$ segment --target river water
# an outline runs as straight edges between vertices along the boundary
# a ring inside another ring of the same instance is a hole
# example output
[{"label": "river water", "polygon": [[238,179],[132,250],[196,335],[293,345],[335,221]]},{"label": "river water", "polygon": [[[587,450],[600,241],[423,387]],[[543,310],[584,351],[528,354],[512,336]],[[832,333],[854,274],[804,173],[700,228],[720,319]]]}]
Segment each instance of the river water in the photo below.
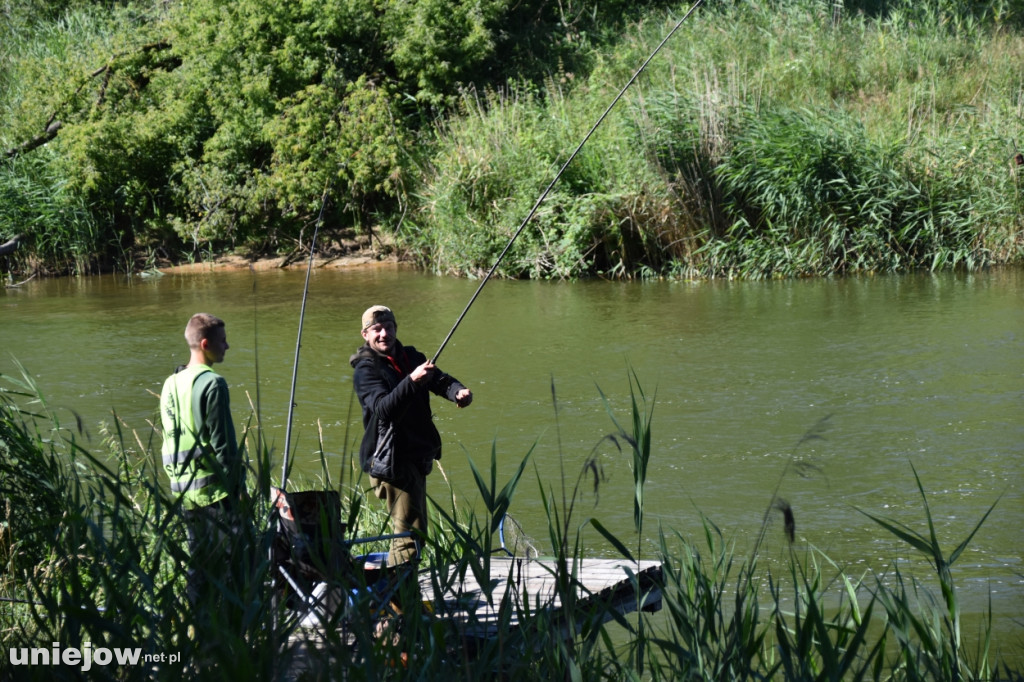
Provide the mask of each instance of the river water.
[{"label": "river water", "polygon": [[[442,465],[460,508],[479,504],[467,457],[485,471],[496,448],[499,486],[533,447],[530,464],[510,511],[536,540],[547,537],[539,487],[560,491],[563,479],[572,487],[588,456],[595,455],[605,475],[596,496],[588,483],[575,510],[580,521],[591,515],[622,538],[633,537],[633,485],[629,459],[602,436],[616,431],[603,399],[621,425],[629,425],[631,389],[653,409],[653,443],[645,500],[645,537],[654,539],[659,527],[700,543],[706,517],[744,554],[750,550],[775,491],[794,509],[797,547],[819,549],[852,573],[906,571],[929,573],[926,562],[861,512],[896,520],[927,536],[927,522],[914,473],[920,477],[946,554],[968,536],[993,503],[997,507],[953,567],[966,613],[981,613],[992,594],[998,644],[1024,657],[1024,270],[1002,269],[979,273],[764,282],[645,283],[489,281],[439,358],[438,365],[474,390],[475,402],[463,411],[435,399],[436,419],[446,445]],[[99,423],[115,412],[146,439],[163,378],[188,356],[181,331],[192,312],[209,311],[226,319],[230,349],[220,371],[231,385],[235,422],[241,429],[256,403],[279,468],[283,451],[305,270],[205,272],[142,278],[115,276],[34,281],[0,294],[0,374],[18,376],[21,362],[60,414],[78,413],[99,448]],[[334,482],[361,435],[348,358],[358,345],[361,310],[383,302],[396,310],[400,340],[433,355],[478,286],[479,282],[435,277],[402,268],[316,269],[310,280],[296,380],[291,487],[314,485],[321,474],[320,441]],[[770,558],[787,552],[781,521],[770,526],[761,553]],[[592,529],[583,535],[591,555],[611,552]],[[431,493],[449,499],[442,477],[433,475]]]}]

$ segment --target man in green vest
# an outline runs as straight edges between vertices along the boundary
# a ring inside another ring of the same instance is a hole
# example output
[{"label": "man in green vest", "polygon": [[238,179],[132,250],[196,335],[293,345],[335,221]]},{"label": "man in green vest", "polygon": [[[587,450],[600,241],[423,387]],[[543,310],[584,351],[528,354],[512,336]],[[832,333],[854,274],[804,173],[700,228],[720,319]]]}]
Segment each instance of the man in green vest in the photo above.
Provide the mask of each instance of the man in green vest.
[{"label": "man in green vest", "polygon": [[163,436],[162,458],[172,494],[180,498],[187,530],[190,555],[187,592],[189,600],[195,606],[208,588],[208,576],[216,575],[214,582],[221,582],[233,573],[243,570],[242,526],[241,501],[245,492],[245,464],[240,456],[230,409],[229,392],[226,381],[212,370],[212,365],[222,361],[228,348],[224,321],[208,313],[197,313],[189,320],[184,333],[190,352],[190,360],[166,379],[161,394],[160,407]]}]

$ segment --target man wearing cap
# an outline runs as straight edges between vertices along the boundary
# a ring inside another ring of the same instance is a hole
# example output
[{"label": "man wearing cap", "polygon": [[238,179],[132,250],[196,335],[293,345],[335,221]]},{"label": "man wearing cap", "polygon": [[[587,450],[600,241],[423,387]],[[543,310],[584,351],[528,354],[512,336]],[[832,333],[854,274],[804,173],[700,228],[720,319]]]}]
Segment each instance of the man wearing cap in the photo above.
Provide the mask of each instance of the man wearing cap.
[{"label": "man wearing cap", "polygon": [[412,346],[403,346],[396,337],[397,324],[392,309],[376,304],[363,313],[361,334],[365,342],[350,359],[354,372],[354,386],[363,411],[364,436],[360,448],[361,467],[370,475],[370,482],[376,496],[386,503],[395,535],[412,531],[412,537],[393,539],[388,558],[388,566],[397,566],[418,559],[418,539],[427,533],[426,479],[436,459],[441,458],[441,438],[433,422],[429,399],[431,392],[464,407],[472,402],[472,392],[457,380],[443,372]]}]

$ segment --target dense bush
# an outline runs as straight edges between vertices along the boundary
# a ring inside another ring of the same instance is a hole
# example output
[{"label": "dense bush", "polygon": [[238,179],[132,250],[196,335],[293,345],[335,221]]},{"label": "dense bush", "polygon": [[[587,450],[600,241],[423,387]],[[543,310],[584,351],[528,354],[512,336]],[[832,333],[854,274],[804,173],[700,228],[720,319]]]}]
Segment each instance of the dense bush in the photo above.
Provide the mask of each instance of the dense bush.
[{"label": "dense bush", "polygon": [[[237,249],[258,253],[291,251],[317,215],[326,192],[325,229],[389,230],[402,250],[438,272],[476,273],[487,268],[606,105],[689,5],[661,0],[630,2],[484,0],[472,3],[355,0],[138,2],[67,0],[37,14],[37,0],[11,0],[0,29],[0,242],[23,233],[25,248],[12,260],[14,269],[77,272],[137,267]],[[502,275],[535,277],[776,275],[1016,262],[1022,258],[1021,193],[1016,167],[1006,168],[1020,136],[1021,11],[1012,2],[764,0],[708,3],[685,23],[559,180],[503,266]],[[774,146],[776,164],[809,139],[865,157],[847,161],[886,181],[875,185],[862,172],[839,207],[818,207],[846,226],[838,237],[833,223],[809,231],[810,211],[796,218],[789,206],[824,198],[784,177],[749,167],[751,144]],[[854,201],[877,228],[879,214],[901,243],[859,227]],[[758,183],[757,194],[784,197],[785,203],[756,201],[742,178]]]},{"label": "dense bush", "polygon": [[946,173],[931,177],[905,160],[906,149],[900,144],[885,150],[867,139],[861,127],[842,116],[809,116],[804,112],[780,111],[740,117],[729,156],[714,170],[728,226],[722,234],[713,234],[706,247],[726,274],[799,275],[945,266],[963,264],[973,267],[988,264],[987,254],[979,253],[973,241],[978,212],[972,204],[973,189],[961,174]]},{"label": "dense bush", "polygon": [[[16,159],[47,142],[46,175],[53,180],[39,191],[66,191],[78,204],[88,206],[96,231],[87,249],[91,257],[73,268],[79,271],[130,261],[130,251],[170,245],[173,253],[241,246],[259,250],[286,248],[317,211],[325,189],[329,187],[331,227],[397,223],[420,150],[412,148],[418,130],[443,113],[466,84],[496,82],[525,71],[539,77],[551,63],[583,60],[592,35],[621,23],[628,14],[665,2],[613,3],[490,0],[471,4],[434,1],[412,3],[335,0],[280,3],[261,0],[137,3],[67,2],[30,22],[34,0],[9,3],[12,20],[5,30],[2,91],[3,148]],[[0,209],[0,237],[26,231],[47,242],[40,233],[54,229],[24,217],[26,173],[8,162],[3,192],[18,198],[18,208]],[[66,264],[40,250],[44,263],[58,269]]]},{"label": "dense bush", "polygon": [[[1024,53],[1022,36],[990,28],[1009,24],[1009,10],[987,15],[989,24],[942,3],[893,6],[881,19],[826,3],[798,2],[719,4],[682,27],[630,95],[565,175],[512,250],[502,273],[514,276],[646,275],[664,273],[686,277],[763,277],[889,271],[913,268],[980,267],[993,262],[1019,262],[1023,253],[1020,170],[1011,162],[1021,119],[1010,105],[1022,82],[1009,65]],[[614,93],[608,84],[624,82],[670,24],[623,36],[617,52],[563,92],[526,102],[521,88],[467,111],[444,129],[413,219],[424,262],[442,271],[477,272],[493,257],[566,156]],[[981,90],[993,94],[984,106],[971,104]],[[550,130],[566,130],[552,141]]]},{"label": "dense bush", "polygon": [[[423,264],[442,272],[478,273],[489,268],[599,115],[606,91],[587,99],[573,99],[564,93],[573,76],[563,73],[559,81],[551,80],[542,94],[519,89],[509,93],[491,93],[485,99],[467,95],[461,115],[442,130],[414,212],[407,221],[408,239],[418,245]],[[641,263],[654,268],[662,263],[658,239],[649,235],[657,225],[657,214],[667,203],[663,181],[635,148],[619,137],[620,129],[613,124],[597,132],[564,171],[500,266],[500,273],[510,277],[563,278],[596,273],[623,274],[623,270]]]}]

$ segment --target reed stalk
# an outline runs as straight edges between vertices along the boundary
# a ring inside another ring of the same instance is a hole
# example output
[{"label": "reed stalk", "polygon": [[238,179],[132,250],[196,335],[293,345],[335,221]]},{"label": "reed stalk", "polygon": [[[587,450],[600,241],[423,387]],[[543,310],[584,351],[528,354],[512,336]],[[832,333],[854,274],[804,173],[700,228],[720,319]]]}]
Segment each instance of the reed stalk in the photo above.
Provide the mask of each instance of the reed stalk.
[{"label": "reed stalk", "polygon": [[[928,557],[940,585],[934,594],[923,577],[905,575],[896,565],[890,575],[852,577],[814,548],[790,551],[788,566],[776,574],[752,557],[738,560],[730,540],[707,518],[700,540],[660,527],[656,545],[643,549],[643,461],[655,455],[650,409],[634,376],[631,381],[630,429],[623,429],[609,406],[616,429],[582,456],[559,449],[567,474],[562,481],[536,480],[547,520],[544,554],[549,554],[562,612],[548,610],[515,579],[486,587],[483,606],[471,612],[469,626],[496,627],[491,637],[466,637],[444,617],[439,604],[424,603],[409,581],[398,581],[395,594],[405,606],[401,630],[382,638],[373,636],[380,610],[361,572],[345,573],[336,582],[352,599],[317,628],[306,629],[270,595],[275,576],[266,558],[274,537],[268,504],[255,488],[247,510],[251,524],[243,539],[258,562],[221,590],[222,607],[189,609],[184,598],[184,530],[176,502],[165,492],[156,466],[155,435],[130,432],[117,417],[99,429],[100,453],[86,448],[84,424],[67,427],[25,374],[20,380],[5,376],[0,383],[0,557],[6,566],[0,581],[0,649],[94,646],[137,648],[149,654],[180,653],[182,666],[100,666],[88,679],[252,679],[450,680],[454,674],[462,679],[845,680],[1019,680],[1023,674],[999,661],[989,629],[974,643],[962,631],[953,569],[979,528],[995,511],[995,503],[951,553],[940,548],[923,482],[913,471],[924,507],[925,533],[864,510],[880,527]],[[492,446],[489,471],[470,464],[483,509],[455,505],[455,494],[432,498],[435,518],[419,577],[455,600],[480,597],[456,594],[461,575],[489,576],[498,525],[515,508],[533,451],[524,456],[507,481],[499,481],[497,447]],[[594,528],[626,561],[651,553],[662,562],[662,612],[628,619],[585,601],[579,578],[586,528]],[[596,453],[625,444],[633,459],[637,538],[622,539],[601,523],[596,491],[604,484]],[[385,528],[388,520],[378,505],[366,505],[358,474],[346,469],[341,493],[351,536],[364,536]],[[14,667],[0,665],[0,679],[80,679],[81,671],[69,666]],[[254,469],[270,472],[270,452],[252,452]],[[332,480],[325,470],[325,480],[295,483],[318,488]],[[247,429],[247,440],[257,443],[258,422]],[[523,570],[543,570],[523,556]]]}]

